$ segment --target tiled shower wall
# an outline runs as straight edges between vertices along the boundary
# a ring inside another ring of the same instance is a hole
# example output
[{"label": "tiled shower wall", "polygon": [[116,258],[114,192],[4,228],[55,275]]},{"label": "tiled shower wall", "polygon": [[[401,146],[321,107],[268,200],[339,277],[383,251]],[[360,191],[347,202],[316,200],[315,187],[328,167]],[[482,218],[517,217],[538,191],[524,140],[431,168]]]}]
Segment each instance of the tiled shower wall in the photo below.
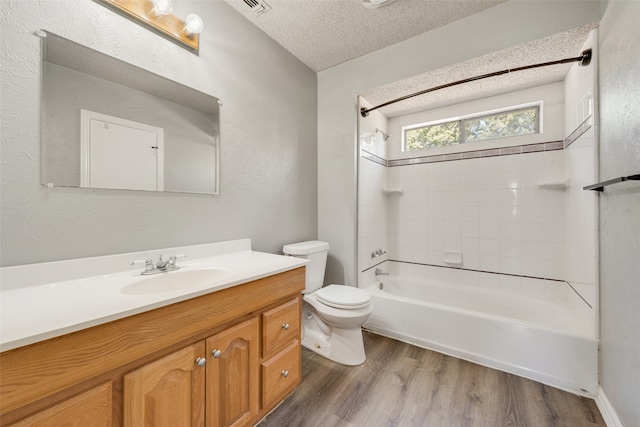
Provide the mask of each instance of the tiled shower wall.
[{"label": "tiled shower wall", "polygon": [[[387,133],[387,119],[377,111],[373,111],[366,120],[361,120],[359,128],[360,152],[358,170],[358,256],[357,263],[359,272],[373,267],[388,259],[388,219],[387,198],[381,191],[387,184],[386,152],[387,142],[384,137]],[[360,98],[361,106],[369,108],[372,106]],[[375,253],[380,251],[386,252],[379,255]]]},{"label": "tiled shower wall", "polygon": [[[564,158],[561,150],[550,151],[406,166],[392,167],[388,170],[389,186],[402,186],[405,194],[389,199],[389,244],[390,258],[394,260],[439,266],[450,266],[473,270],[543,278],[564,279],[564,195],[562,191],[538,189],[538,184],[564,180]],[[462,264],[447,264],[444,260],[444,251],[462,252]]]},{"label": "tiled shower wall", "polygon": [[[380,246],[388,250],[388,259],[419,266],[452,267],[441,270],[464,278],[471,286],[494,277],[492,285],[506,284],[499,287],[530,292],[536,278],[556,280],[560,286],[573,273],[584,272],[576,287],[583,283],[594,283],[596,243],[591,237],[594,225],[588,213],[594,210],[595,200],[581,189],[583,182],[592,180],[595,158],[588,141],[589,128],[578,138],[569,152],[563,149],[565,137],[576,120],[564,121],[565,110],[574,111],[564,104],[565,92],[572,106],[579,104],[574,91],[565,89],[564,82],[504,96],[477,102],[447,108],[446,115],[466,114],[468,109],[496,108],[496,104],[515,105],[545,98],[544,134],[527,137],[521,145],[497,142],[511,147],[497,148],[496,143],[471,148],[458,146],[455,154],[434,151],[433,156],[409,159],[394,151],[399,144],[399,129],[408,120],[415,122],[416,117],[391,119],[388,124],[391,136],[387,142],[387,167],[380,164],[381,156],[370,154],[376,150],[361,151],[359,183],[359,271],[367,275],[380,260],[371,258],[371,251]],[[461,252],[462,264],[448,264],[444,259],[444,251]],[[360,133],[376,126],[369,119],[361,120]],[[382,187],[404,190],[402,194],[382,194]],[[546,188],[544,184],[558,184],[553,188]],[[574,222],[573,215],[584,219]]]},{"label": "tiled shower wall", "polygon": [[567,176],[571,177],[571,185],[566,194],[565,220],[566,224],[565,236],[565,258],[566,264],[565,279],[598,313],[599,259],[599,242],[598,197],[596,191],[584,191],[582,187],[598,182],[598,159],[595,123],[598,123],[596,100],[597,100],[597,30],[593,30],[583,48],[592,48],[594,52],[592,64],[588,67],[573,67],[565,79],[565,132],[567,136],[565,143],[565,168]]}]

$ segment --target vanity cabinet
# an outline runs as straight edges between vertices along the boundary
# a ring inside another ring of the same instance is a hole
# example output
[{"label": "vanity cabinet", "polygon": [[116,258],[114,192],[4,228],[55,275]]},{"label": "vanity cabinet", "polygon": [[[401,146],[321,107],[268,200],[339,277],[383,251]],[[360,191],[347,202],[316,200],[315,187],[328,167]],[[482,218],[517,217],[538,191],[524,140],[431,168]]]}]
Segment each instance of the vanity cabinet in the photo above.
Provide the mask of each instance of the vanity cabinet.
[{"label": "vanity cabinet", "polygon": [[260,392],[258,383],[259,345],[259,319],[255,317],[226,330],[206,340],[206,345],[208,358],[206,368],[207,420],[206,427],[237,426],[249,425],[259,412],[258,401]]},{"label": "vanity cabinet", "polygon": [[111,383],[105,383],[78,395],[65,400],[33,415],[29,416],[18,422],[12,425],[16,427],[44,427],[77,426],[112,427],[112,390]]},{"label": "vanity cabinet", "polygon": [[205,407],[205,364],[200,362],[204,360],[204,346],[202,342],[187,347],[148,364],[124,376],[124,400],[123,423],[125,427],[147,426],[162,427],[189,426],[200,426],[204,425]]},{"label": "vanity cabinet", "polygon": [[259,359],[258,348],[258,318],[254,317],[229,328],[199,343],[190,346],[148,364],[124,376],[124,427],[146,426],[163,427],[188,426],[202,426],[206,423],[208,427],[247,425],[258,413],[258,401],[259,393],[257,373]]},{"label": "vanity cabinet", "polygon": [[292,270],[44,341],[1,353],[0,400],[0,425],[5,426],[207,426],[249,426],[255,424],[295,388],[300,380],[300,336],[301,292],[304,288],[305,270],[301,267]]},{"label": "vanity cabinet", "polygon": [[266,408],[272,407],[291,391],[300,381],[301,364],[300,353],[300,323],[301,319],[300,308],[300,298],[297,297],[289,301],[263,313],[262,318],[262,349],[263,361],[260,366],[261,372],[261,380],[262,396],[261,407]]}]

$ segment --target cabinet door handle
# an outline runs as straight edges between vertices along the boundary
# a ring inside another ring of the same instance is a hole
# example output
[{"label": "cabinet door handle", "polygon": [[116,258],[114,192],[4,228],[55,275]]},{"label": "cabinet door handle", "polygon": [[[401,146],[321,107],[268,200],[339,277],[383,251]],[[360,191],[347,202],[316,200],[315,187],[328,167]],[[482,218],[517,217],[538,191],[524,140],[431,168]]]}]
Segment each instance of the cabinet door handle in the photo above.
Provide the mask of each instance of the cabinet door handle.
[{"label": "cabinet door handle", "polygon": [[212,356],[215,358],[219,358],[221,355],[221,351],[219,350],[213,350],[212,352]]},{"label": "cabinet door handle", "polygon": [[290,327],[288,323],[284,323],[282,326],[282,329],[287,330],[289,330],[289,326]]},{"label": "cabinet door handle", "polygon": [[201,367],[206,365],[206,359],[203,357],[198,357],[196,360],[196,364]]},{"label": "cabinet door handle", "polygon": [[283,377],[286,377],[284,378],[288,377],[289,373],[288,370],[283,370],[281,373]]}]

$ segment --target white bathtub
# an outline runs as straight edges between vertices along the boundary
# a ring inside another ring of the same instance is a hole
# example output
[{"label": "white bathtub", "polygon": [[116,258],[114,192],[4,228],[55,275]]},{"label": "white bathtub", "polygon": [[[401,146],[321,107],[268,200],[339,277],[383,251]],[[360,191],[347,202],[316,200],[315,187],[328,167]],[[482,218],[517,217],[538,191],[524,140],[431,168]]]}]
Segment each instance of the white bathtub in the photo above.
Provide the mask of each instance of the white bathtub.
[{"label": "white bathtub", "polygon": [[[363,289],[370,292],[374,309],[364,328],[376,333],[531,379],[584,396],[595,396],[597,392],[598,341],[596,337],[594,311],[576,295],[564,301],[547,301],[529,296],[470,286],[452,285],[403,278],[397,281],[392,277],[382,279],[383,289],[379,289],[380,281]],[[573,292],[566,283],[558,282],[557,286],[565,286]]]}]

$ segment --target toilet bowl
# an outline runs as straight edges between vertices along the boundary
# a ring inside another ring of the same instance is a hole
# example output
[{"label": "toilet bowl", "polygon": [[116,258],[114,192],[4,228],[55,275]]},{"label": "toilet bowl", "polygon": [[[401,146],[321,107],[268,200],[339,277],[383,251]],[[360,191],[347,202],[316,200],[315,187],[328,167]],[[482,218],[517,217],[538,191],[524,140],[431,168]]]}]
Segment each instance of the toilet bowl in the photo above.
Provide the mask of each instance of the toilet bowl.
[{"label": "toilet bowl", "polygon": [[315,241],[292,244],[284,246],[283,252],[287,255],[305,258],[310,260],[306,267],[306,285],[303,293],[302,320],[302,346],[338,363],[352,366],[362,364],[366,359],[361,328],[372,312],[372,307],[369,294],[363,290],[350,286],[333,284],[322,288],[326,259],[329,248],[327,242]]}]

